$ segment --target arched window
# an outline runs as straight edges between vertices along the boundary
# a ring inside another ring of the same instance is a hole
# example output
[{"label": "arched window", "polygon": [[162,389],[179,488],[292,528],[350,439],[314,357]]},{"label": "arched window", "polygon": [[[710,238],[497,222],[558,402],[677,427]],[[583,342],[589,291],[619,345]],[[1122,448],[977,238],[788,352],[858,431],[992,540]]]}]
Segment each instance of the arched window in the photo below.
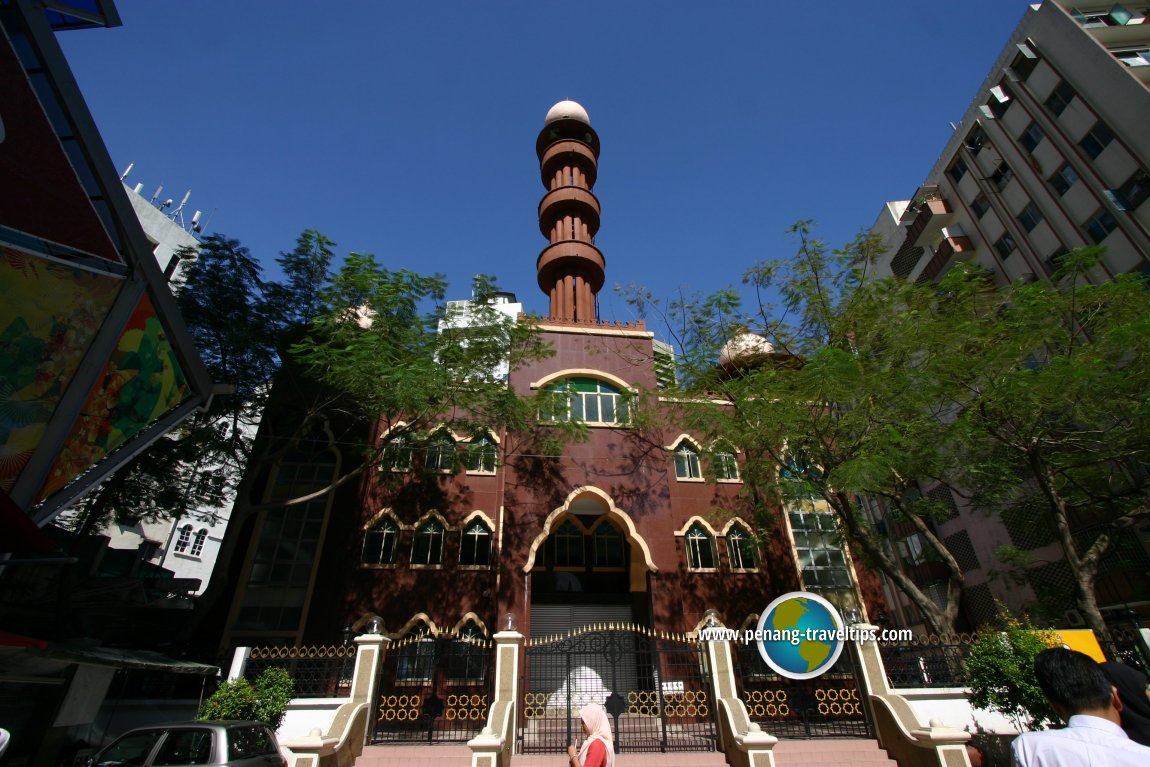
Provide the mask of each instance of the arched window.
[{"label": "arched window", "polygon": [[719,443],[712,454],[712,462],[716,479],[720,481],[736,481],[740,479],[738,465],[735,453],[729,446]]},{"label": "arched window", "polygon": [[467,471],[475,473],[494,473],[496,468],[497,448],[493,439],[488,434],[474,438],[468,445],[467,458]]},{"label": "arched window", "polygon": [[445,432],[440,431],[436,433],[428,440],[425,452],[424,467],[427,471],[449,472],[454,470],[455,464],[455,444],[451,437]]},{"label": "arched window", "polygon": [[558,422],[565,421],[576,421],[594,424],[622,424],[627,422],[629,415],[629,405],[627,397],[615,386],[597,379],[579,377],[566,379],[549,385],[546,390],[554,395],[544,406],[540,414],[541,420]]},{"label": "arched window", "polygon": [[716,568],[716,559],[714,541],[708,532],[700,524],[694,524],[688,531],[685,538],[685,544],[687,552],[688,567],[692,570],[711,569]]},{"label": "arched window", "polygon": [[396,561],[399,530],[397,525],[391,520],[385,518],[376,523],[366,532],[361,561],[365,564],[392,564]]},{"label": "arched window", "polygon": [[179,529],[178,537],[174,549],[175,553],[185,553],[190,546],[193,528],[191,524],[186,524]]},{"label": "arched window", "polygon": [[734,570],[754,569],[758,566],[757,553],[757,548],[754,540],[750,535],[741,525],[735,524],[730,529],[726,537],[727,543],[727,550],[730,566]]},{"label": "arched window", "polygon": [[457,638],[452,641],[449,651],[448,676],[450,680],[480,680],[485,678],[488,653],[484,646],[485,640],[483,633],[473,621],[468,621],[458,633]]},{"label": "arched window", "polygon": [[584,536],[582,531],[572,522],[568,519],[562,523],[552,536],[554,548],[554,558],[552,564],[558,567],[580,567],[584,565]]},{"label": "arched window", "polygon": [[208,531],[205,527],[195,533],[190,552],[191,556],[198,557],[202,555],[205,543],[208,535]]},{"label": "arched window", "polygon": [[460,553],[460,564],[470,566],[486,566],[490,564],[491,541],[491,532],[482,521],[476,520],[461,534]]},{"label": "arched window", "polygon": [[624,538],[621,532],[612,524],[605,522],[597,527],[593,536],[593,566],[598,567],[609,567],[613,568],[624,567],[625,563],[624,552]]},{"label": "arched window", "polygon": [[698,479],[702,478],[699,454],[692,444],[684,439],[675,449],[674,453],[676,476],[679,480]]},{"label": "arched window", "polygon": [[412,549],[411,561],[412,565],[440,565],[442,561],[444,528],[441,523],[434,519],[428,521],[415,532]]},{"label": "arched window", "polygon": [[388,439],[383,452],[382,463],[384,470],[397,471],[406,471],[411,469],[412,446],[409,437],[405,434],[398,434]]},{"label": "arched window", "polygon": [[399,648],[396,670],[396,681],[428,680],[432,678],[435,665],[436,645],[428,627],[423,621],[418,621],[402,640],[403,646]]}]

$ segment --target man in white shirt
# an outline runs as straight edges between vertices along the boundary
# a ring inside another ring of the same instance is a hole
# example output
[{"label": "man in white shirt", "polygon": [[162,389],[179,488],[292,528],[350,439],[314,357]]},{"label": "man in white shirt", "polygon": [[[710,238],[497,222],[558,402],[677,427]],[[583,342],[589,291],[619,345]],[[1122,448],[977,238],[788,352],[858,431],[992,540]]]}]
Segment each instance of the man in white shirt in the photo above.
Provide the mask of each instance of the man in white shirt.
[{"label": "man in white shirt", "polygon": [[1016,738],[1012,745],[1013,765],[1017,767],[1081,767],[1091,765],[1121,767],[1147,767],[1150,763],[1150,748],[1131,741],[1120,726],[1121,703],[1116,690],[1109,682],[1096,662],[1086,654],[1062,648],[1044,650],[1036,658],[1034,675],[1056,714],[1068,722],[1065,729],[1026,733]]}]

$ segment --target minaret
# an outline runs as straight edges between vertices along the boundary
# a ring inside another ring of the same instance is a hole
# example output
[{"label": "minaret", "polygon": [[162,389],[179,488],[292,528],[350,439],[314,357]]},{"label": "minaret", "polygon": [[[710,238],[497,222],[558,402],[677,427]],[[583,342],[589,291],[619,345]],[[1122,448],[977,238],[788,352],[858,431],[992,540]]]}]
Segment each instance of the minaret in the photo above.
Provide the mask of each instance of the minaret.
[{"label": "minaret", "polygon": [[548,112],[536,146],[543,186],[548,190],[539,204],[538,213],[540,232],[550,241],[537,258],[538,285],[550,298],[550,319],[569,322],[596,323],[596,296],[604,282],[605,258],[592,242],[600,224],[600,205],[592,190],[596,180],[599,138],[591,126],[586,110],[576,102],[564,100],[554,105]]}]

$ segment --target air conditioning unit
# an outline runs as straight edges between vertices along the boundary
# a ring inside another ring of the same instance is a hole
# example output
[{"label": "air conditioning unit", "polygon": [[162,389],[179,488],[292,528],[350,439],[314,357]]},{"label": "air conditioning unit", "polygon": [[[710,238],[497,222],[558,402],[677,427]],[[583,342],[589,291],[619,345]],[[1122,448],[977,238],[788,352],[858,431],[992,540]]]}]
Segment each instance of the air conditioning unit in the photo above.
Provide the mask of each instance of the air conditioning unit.
[{"label": "air conditioning unit", "polygon": [[1086,626],[1086,621],[1080,612],[1076,609],[1070,609],[1063,614],[1062,623],[1068,628],[1081,628]]}]

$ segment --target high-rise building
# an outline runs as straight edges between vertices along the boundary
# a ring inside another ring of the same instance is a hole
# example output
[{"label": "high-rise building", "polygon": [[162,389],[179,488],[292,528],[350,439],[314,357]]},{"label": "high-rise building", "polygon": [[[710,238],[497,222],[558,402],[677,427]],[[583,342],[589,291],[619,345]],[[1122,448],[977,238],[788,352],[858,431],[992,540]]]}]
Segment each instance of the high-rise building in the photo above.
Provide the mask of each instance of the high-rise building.
[{"label": "high-rise building", "polygon": [[[871,231],[883,239],[887,251],[880,265],[881,272],[916,281],[936,280],[958,261],[976,261],[999,283],[1050,279],[1065,252],[1097,244],[1107,251],[1092,276],[1099,281],[1131,271],[1150,272],[1150,133],[1145,129],[1150,103],[1150,8],[1127,9],[1112,2],[1048,0],[1028,7],[935,164],[911,199],[887,203]],[[996,598],[1014,609],[1035,604],[1062,626],[1083,625],[1073,608],[1072,576],[1049,531],[1024,516],[991,517],[956,502],[947,488],[935,487],[929,494],[953,506],[953,513],[936,530],[966,573],[963,610],[969,623],[980,624],[994,616]],[[1139,530],[1119,547],[1096,584],[1101,608],[1146,605],[1145,579],[1150,572],[1150,531]],[[1038,564],[1025,585],[993,573],[1005,569],[993,552],[1006,542],[1030,552]],[[942,578],[911,536],[903,543],[903,560],[924,587]],[[888,587],[887,598],[899,625],[916,625],[919,615],[896,590]]]}]

